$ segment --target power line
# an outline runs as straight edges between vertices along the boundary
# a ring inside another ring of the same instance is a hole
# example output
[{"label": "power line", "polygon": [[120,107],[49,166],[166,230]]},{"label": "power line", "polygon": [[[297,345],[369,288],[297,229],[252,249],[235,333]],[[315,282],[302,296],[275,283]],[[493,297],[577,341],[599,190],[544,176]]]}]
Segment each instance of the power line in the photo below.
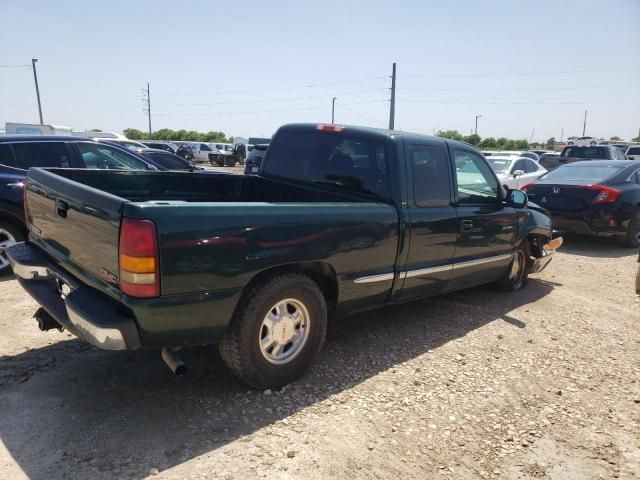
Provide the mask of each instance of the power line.
[{"label": "power line", "polygon": [[623,88],[633,88],[635,89],[640,88],[640,85],[615,85],[611,86],[582,86],[560,87],[529,87],[507,88],[500,87],[492,88],[455,88],[411,87],[405,87],[399,90],[420,90],[443,91],[524,91],[547,90],[567,90],[590,89],[600,89]]},{"label": "power line", "polygon": [[368,116],[361,113],[355,110],[344,104],[340,103],[336,103],[337,105],[358,116],[372,122],[386,126],[386,122],[381,121]]},{"label": "power line", "polygon": [[0,68],[31,68],[31,65],[0,65]]},{"label": "power line", "polygon": [[634,67],[630,68],[597,69],[585,70],[556,71],[542,72],[516,72],[494,73],[476,73],[454,74],[443,74],[421,75],[404,75],[403,78],[453,78],[476,77],[487,77],[530,76],[556,75],[567,74],[592,73],[607,72],[632,71],[640,70],[640,67]]},{"label": "power line", "polygon": [[594,102],[590,101],[576,102],[498,102],[454,101],[421,100],[416,100],[412,99],[410,100],[400,100],[405,103],[417,103],[440,104],[450,104],[473,105],[584,105],[631,105],[640,103],[640,102],[631,102],[627,101],[623,102]]}]

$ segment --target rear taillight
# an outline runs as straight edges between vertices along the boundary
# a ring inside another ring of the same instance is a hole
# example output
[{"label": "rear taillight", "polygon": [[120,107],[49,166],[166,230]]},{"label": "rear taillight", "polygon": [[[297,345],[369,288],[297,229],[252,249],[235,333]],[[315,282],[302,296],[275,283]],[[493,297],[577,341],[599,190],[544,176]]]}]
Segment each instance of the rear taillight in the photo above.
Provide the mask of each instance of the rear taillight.
[{"label": "rear taillight", "polygon": [[601,185],[593,184],[595,185],[587,185],[583,187],[588,189],[597,191],[598,193],[596,197],[592,200],[592,204],[612,203],[618,200],[621,193],[621,191],[613,188]]},{"label": "rear taillight", "polygon": [[317,126],[316,124],[316,129],[325,132],[332,132],[337,133],[345,131],[345,127],[339,125],[329,124],[318,124]]},{"label": "rear taillight", "polygon": [[536,184],[530,183],[525,185],[524,185],[520,187],[520,190],[525,192],[530,188],[534,186]]},{"label": "rear taillight", "polygon": [[121,225],[119,244],[119,268],[120,288],[123,293],[135,297],[156,297],[160,295],[160,286],[157,237],[155,225],[152,221],[124,218]]}]

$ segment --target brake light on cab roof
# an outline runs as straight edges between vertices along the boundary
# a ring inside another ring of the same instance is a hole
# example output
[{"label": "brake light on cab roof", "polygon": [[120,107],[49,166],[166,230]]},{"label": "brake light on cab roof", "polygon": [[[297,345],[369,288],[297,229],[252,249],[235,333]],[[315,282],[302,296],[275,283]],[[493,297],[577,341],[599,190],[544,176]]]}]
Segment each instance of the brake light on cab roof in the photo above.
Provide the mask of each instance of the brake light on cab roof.
[{"label": "brake light on cab roof", "polygon": [[328,132],[339,133],[344,131],[345,127],[343,126],[331,124],[318,124],[317,126],[316,124],[316,129],[324,132]]}]

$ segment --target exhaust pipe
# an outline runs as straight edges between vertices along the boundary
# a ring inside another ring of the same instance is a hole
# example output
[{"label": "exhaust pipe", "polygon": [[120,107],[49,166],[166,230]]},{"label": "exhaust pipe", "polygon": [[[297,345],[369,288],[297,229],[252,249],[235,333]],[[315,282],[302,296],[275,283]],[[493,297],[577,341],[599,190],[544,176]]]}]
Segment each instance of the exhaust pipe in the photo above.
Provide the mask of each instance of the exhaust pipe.
[{"label": "exhaust pipe", "polygon": [[37,320],[39,329],[44,332],[53,329],[57,329],[61,332],[63,331],[63,327],[45,310],[41,307],[35,312],[34,317]]},{"label": "exhaust pipe", "polygon": [[162,359],[173,373],[177,376],[182,376],[186,374],[186,367],[182,360],[176,353],[179,348],[162,348]]}]

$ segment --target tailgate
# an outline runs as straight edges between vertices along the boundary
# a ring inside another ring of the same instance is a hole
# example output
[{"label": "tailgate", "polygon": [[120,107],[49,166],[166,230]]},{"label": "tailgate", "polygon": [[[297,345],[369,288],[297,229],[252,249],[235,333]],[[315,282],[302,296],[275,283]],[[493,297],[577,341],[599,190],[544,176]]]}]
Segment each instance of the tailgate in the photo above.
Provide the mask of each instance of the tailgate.
[{"label": "tailgate", "polygon": [[117,288],[119,229],[122,209],[126,200],[48,171],[33,168],[29,170],[25,190],[26,208],[29,221],[30,240],[59,262],[61,266],[90,285],[100,289],[117,298],[119,294]]}]

